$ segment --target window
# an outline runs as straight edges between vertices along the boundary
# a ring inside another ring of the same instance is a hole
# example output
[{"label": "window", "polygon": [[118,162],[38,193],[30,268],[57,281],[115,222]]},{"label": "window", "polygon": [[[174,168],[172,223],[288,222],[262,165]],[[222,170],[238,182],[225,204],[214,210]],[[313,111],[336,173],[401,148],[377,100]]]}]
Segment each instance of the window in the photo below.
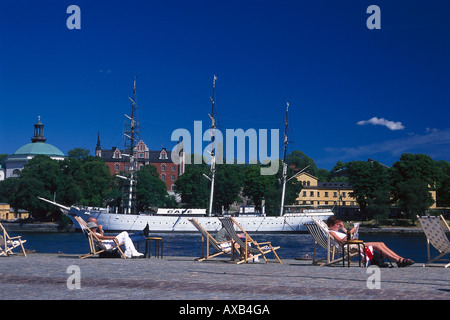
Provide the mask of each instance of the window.
[{"label": "window", "polygon": [[317,197],[320,197],[320,192],[318,191],[317,193]]},{"label": "window", "polygon": [[333,192],[333,197],[337,198],[335,197],[337,197],[337,192]]},{"label": "window", "polygon": [[165,171],[165,165],[162,165],[161,167],[161,171]]},{"label": "window", "polygon": [[175,166],[172,166],[171,169],[173,171],[175,171],[176,167],[175,169]]},{"label": "window", "polygon": [[306,197],[306,191],[303,191],[303,197]]},{"label": "window", "polygon": [[175,181],[175,175],[172,175],[171,178],[172,181]]},{"label": "window", "polygon": [[314,197],[314,191],[310,191],[310,197]]},{"label": "window", "polygon": [[165,181],[165,175],[162,175],[161,178],[162,181]]},{"label": "window", "polygon": [[325,192],[325,197],[328,197],[328,192]]}]

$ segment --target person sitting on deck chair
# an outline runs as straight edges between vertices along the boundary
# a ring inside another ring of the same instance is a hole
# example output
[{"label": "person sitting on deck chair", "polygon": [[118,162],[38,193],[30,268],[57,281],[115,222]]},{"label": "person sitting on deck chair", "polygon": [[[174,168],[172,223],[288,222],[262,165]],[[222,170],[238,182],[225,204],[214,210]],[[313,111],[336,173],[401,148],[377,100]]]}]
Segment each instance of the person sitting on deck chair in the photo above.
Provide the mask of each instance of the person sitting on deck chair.
[{"label": "person sitting on deck chair", "polygon": [[108,246],[109,245],[124,243],[125,249],[124,255],[128,258],[139,258],[144,256],[143,254],[138,252],[135,248],[133,242],[128,234],[125,230],[116,236],[105,236],[101,230],[101,233],[96,222],[91,221],[87,223],[87,227],[93,232],[94,232],[104,245]]},{"label": "person sitting on deck chair", "polygon": [[[399,268],[403,267],[407,267],[414,264],[414,261],[409,259],[405,259],[400,256],[387,247],[383,242],[367,242],[364,246],[372,246],[376,250],[381,253],[386,257],[396,262]],[[347,230],[343,227],[343,222],[334,216],[330,216],[326,222],[331,234],[336,241],[342,246],[345,242],[347,238]],[[352,237],[353,233],[357,230],[354,228],[349,231]],[[352,247],[355,246],[356,248],[356,245],[350,245],[350,251],[357,249]]]},{"label": "person sitting on deck chair", "polygon": [[[225,253],[231,251],[231,238],[228,234],[225,228],[221,228],[217,233],[215,239],[219,242],[221,242],[220,246],[221,246]],[[235,249],[240,255],[243,258],[244,254],[243,250],[239,250],[240,247],[238,243],[235,243]],[[245,235],[241,233],[242,234],[238,234],[239,237],[245,239]],[[254,257],[254,261],[258,263],[259,259],[257,256],[255,259]],[[249,253],[249,260],[252,256],[251,253],[250,255]]]}]

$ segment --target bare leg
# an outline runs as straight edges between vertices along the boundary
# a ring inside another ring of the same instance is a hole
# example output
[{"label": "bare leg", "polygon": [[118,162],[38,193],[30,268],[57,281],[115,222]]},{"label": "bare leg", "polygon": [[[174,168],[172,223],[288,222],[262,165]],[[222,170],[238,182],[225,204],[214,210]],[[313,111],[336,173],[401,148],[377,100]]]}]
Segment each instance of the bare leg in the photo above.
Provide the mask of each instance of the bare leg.
[{"label": "bare leg", "polygon": [[390,249],[382,242],[369,242],[364,244],[367,246],[371,246],[378,251],[381,251],[387,258],[397,262],[404,259],[402,257],[398,255]]}]

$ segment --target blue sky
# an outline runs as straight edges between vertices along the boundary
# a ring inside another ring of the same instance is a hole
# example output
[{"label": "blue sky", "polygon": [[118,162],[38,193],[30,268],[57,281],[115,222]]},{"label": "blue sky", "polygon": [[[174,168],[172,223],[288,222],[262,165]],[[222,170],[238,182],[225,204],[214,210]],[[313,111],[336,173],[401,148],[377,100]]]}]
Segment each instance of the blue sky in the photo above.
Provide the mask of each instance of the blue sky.
[{"label": "blue sky", "polygon": [[[372,158],[391,166],[403,152],[426,153],[436,160],[450,160],[450,128],[449,121],[450,89],[450,4],[447,0],[415,1],[382,0],[334,1],[249,1],[176,0],[164,1],[1,0],[0,6],[0,153],[11,154],[30,140],[37,117],[41,116],[48,143],[55,145],[65,153],[76,147],[88,148],[93,154],[99,132],[103,148],[122,147],[125,114],[130,112],[133,79],[137,75],[137,100],[142,139],[154,150],[174,148],[170,136],[175,129],[184,128],[193,132],[194,121],[203,121],[204,131],[209,124],[213,75],[217,75],[216,100],[219,129],[283,129],[286,101],[290,103],[289,151],[300,150],[315,160],[318,167],[330,170],[337,161],[365,160]],[[66,23],[71,14],[65,13],[69,5],[77,5],[81,10],[81,29],[68,30]],[[366,23],[371,14],[365,12],[373,3],[381,9],[381,29],[368,30]]]}]

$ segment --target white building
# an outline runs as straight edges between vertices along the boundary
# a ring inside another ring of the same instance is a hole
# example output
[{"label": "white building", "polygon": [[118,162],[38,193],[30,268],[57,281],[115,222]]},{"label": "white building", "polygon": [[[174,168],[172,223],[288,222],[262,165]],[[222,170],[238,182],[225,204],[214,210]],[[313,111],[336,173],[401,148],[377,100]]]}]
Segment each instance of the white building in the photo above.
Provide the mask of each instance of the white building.
[{"label": "white building", "polygon": [[[46,139],[43,130],[44,126],[39,117],[38,116],[38,122],[34,126],[34,135],[31,139],[32,142],[25,145],[21,147],[13,154],[8,157],[5,162],[6,163],[5,178],[13,177],[17,177],[19,172],[23,169],[24,165],[36,155],[43,154],[41,155],[46,155],[56,160],[62,160],[66,157],[59,149],[54,146],[50,144],[46,143]],[[0,181],[1,179],[1,172],[0,174]]]}]

